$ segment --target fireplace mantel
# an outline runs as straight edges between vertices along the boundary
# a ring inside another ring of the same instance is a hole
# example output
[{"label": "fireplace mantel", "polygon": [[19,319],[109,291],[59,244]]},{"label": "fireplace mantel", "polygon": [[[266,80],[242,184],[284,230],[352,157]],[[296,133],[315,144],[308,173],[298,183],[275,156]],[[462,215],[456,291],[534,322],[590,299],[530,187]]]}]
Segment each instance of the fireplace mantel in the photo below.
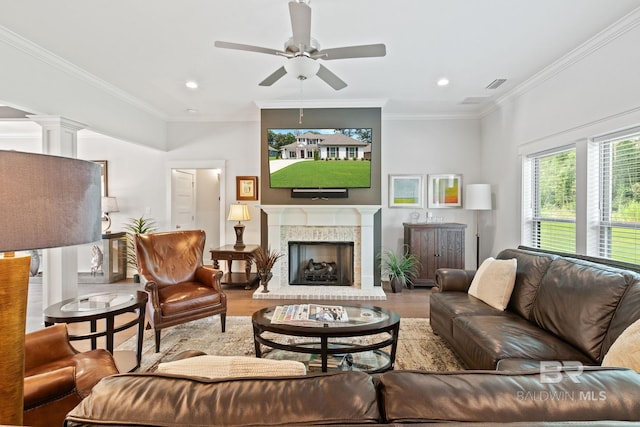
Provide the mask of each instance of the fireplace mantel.
[{"label": "fireplace mantel", "polygon": [[[260,205],[259,207],[267,214],[268,234],[268,243],[271,248],[276,248],[286,253],[287,239],[284,230],[288,227],[309,227],[313,234],[317,234],[314,228],[327,227],[331,229],[329,232],[334,234],[331,239],[335,241],[335,234],[340,235],[343,229],[345,235],[355,235],[356,258],[354,286],[361,289],[370,289],[374,287],[374,216],[380,209],[381,205],[324,205],[320,206],[308,205]],[[286,260],[281,259],[272,271],[274,275],[270,283],[276,286],[289,287],[287,272]]]}]

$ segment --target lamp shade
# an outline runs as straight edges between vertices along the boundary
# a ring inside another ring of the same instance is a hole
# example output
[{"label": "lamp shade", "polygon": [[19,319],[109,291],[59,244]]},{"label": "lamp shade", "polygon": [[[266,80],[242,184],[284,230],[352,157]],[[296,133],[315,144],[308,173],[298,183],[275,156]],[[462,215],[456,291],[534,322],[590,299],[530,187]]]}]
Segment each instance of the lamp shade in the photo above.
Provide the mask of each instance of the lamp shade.
[{"label": "lamp shade", "polygon": [[250,216],[249,212],[248,205],[244,204],[231,204],[230,207],[228,219],[230,221],[245,221],[250,220]]},{"label": "lamp shade", "polygon": [[490,184],[468,184],[465,189],[465,209],[470,210],[491,210],[492,206],[491,201],[491,188]]},{"label": "lamp shade", "polygon": [[101,239],[100,182],[100,166],[93,162],[56,156],[0,150],[0,231],[0,252],[39,249],[74,245],[93,242]]},{"label": "lamp shade", "polygon": [[119,212],[119,209],[116,197],[102,197],[101,204],[102,213],[103,212],[108,213],[115,212]]}]

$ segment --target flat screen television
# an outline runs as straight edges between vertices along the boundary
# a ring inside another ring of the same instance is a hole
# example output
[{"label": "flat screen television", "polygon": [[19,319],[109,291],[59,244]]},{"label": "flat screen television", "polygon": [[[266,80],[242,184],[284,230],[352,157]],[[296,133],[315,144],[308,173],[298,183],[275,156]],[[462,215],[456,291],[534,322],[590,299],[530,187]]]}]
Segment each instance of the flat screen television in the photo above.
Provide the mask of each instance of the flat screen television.
[{"label": "flat screen television", "polygon": [[349,128],[347,129],[268,129],[267,141],[269,161],[270,188],[303,189],[368,188],[371,186],[372,128]]}]

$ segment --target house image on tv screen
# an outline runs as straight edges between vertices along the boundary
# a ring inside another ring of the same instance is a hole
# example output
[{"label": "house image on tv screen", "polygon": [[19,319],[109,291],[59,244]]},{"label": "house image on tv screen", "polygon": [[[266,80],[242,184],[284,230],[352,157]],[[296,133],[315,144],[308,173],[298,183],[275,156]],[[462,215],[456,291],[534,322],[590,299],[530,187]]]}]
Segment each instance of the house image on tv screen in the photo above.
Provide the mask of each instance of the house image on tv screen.
[{"label": "house image on tv screen", "polygon": [[372,140],[371,129],[363,128],[352,129],[316,129],[310,130],[268,129],[268,136],[270,184],[271,188],[361,188],[370,187],[370,168]]},{"label": "house image on tv screen", "polygon": [[314,158],[317,153],[317,158],[322,159],[335,159],[339,160],[350,159],[365,159],[370,160],[371,156],[371,144],[345,135],[341,133],[325,134],[319,134],[308,132],[296,137],[296,141],[290,144],[281,147],[281,158],[286,159],[295,159]]}]

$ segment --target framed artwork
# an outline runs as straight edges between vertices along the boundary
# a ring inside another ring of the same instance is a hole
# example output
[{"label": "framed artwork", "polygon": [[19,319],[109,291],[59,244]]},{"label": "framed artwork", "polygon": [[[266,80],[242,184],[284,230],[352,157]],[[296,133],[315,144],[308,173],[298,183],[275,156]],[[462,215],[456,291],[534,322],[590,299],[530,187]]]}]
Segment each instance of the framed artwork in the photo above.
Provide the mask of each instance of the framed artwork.
[{"label": "framed artwork", "polygon": [[101,171],[101,197],[105,197],[108,196],[108,162],[105,160],[99,160],[94,162],[100,165]]},{"label": "framed artwork", "polygon": [[449,208],[462,207],[462,175],[458,174],[439,174],[435,175],[429,175],[428,194],[428,208]]},{"label": "framed artwork", "polygon": [[236,198],[238,201],[247,200],[258,200],[258,176],[236,176]]},{"label": "framed artwork", "polygon": [[389,207],[423,208],[423,175],[389,175]]}]

